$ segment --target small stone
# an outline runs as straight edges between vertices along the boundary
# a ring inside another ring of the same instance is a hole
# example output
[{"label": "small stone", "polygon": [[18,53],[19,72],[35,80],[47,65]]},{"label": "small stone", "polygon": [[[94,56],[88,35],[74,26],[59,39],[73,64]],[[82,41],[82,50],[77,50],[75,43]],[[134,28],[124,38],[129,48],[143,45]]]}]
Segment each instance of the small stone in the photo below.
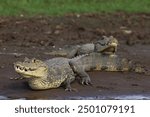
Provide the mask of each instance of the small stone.
[{"label": "small stone", "polygon": [[124,26],[121,26],[120,29],[123,30],[128,28]]},{"label": "small stone", "polygon": [[45,34],[51,35],[52,33],[52,31],[49,31],[45,32]]},{"label": "small stone", "polygon": [[4,46],[3,50],[5,51],[6,49]]},{"label": "small stone", "polygon": [[24,15],[22,14],[20,14],[20,17],[24,17]]},{"label": "small stone", "polygon": [[2,68],[3,70],[4,66],[2,66],[4,65],[0,66],[0,68]]},{"label": "small stone", "polygon": [[80,14],[76,14],[76,17],[79,18],[80,18]]},{"label": "small stone", "polygon": [[123,33],[127,34],[131,34],[133,32],[130,30],[123,30],[122,29]]},{"label": "small stone", "polygon": [[59,30],[55,30],[54,33],[55,34],[57,35],[61,33],[60,32]]},{"label": "small stone", "polygon": [[3,40],[0,40],[0,44],[3,43]]},{"label": "small stone", "polygon": [[44,45],[44,41],[40,41],[40,45]]},{"label": "small stone", "polygon": [[63,29],[61,25],[57,25],[56,28],[58,30],[62,30]]}]

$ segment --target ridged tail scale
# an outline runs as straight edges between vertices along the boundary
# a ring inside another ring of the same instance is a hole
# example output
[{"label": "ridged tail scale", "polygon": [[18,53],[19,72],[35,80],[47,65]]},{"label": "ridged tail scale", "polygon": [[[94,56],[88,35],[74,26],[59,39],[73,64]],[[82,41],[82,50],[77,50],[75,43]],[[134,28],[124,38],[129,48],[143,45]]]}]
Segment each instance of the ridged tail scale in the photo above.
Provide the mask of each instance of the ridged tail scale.
[{"label": "ridged tail scale", "polygon": [[124,58],[120,58],[116,55],[106,55],[99,53],[92,53],[84,55],[83,55],[79,57],[77,57],[73,59],[71,59],[75,62],[76,62],[77,65],[82,68],[86,71],[89,71],[93,69],[94,70],[112,71],[129,71],[131,68],[131,61],[128,60]]}]

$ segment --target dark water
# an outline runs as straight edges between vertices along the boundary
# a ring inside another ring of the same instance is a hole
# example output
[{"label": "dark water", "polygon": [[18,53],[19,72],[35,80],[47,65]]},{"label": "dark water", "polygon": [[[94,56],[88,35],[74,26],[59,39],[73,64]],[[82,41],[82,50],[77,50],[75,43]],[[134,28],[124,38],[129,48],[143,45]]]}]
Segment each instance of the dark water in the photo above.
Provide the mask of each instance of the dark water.
[{"label": "dark water", "polygon": [[87,100],[150,100],[150,95],[119,95],[117,96],[104,96],[90,97],[73,97],[69,99],[72,99]]}]

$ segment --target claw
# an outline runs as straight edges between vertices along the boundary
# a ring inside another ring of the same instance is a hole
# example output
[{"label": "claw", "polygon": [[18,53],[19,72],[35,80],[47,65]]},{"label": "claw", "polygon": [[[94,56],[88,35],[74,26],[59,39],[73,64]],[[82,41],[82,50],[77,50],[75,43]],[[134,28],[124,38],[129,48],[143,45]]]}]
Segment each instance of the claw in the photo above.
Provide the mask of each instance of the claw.
[{"label": "claw", "polygon": [[81,84],[84,85],[92,85],[91,81],[88,79],[82,79],[82,80]]},{"label": "claw", "polygon": [[73,90],[69,88],[66,88],[65,91],[67,91],[71,92]]},{"label": "claw", "polygon": [[85,84],[85,85],[89,85],[90,83],[90,81],[86,81]]},{"label": "claw", "polygon": [[84,81],[82,81],[81,84],[84,85]]},{"label": "claw", "polygon": [[88,83],[90,84],[88,85],[93,86],[93,83],[91,82]]},{"label": "claw", "polygon": [[74,92],[78,92],[78,90],[74,88],[66,88],[65,91]]}]

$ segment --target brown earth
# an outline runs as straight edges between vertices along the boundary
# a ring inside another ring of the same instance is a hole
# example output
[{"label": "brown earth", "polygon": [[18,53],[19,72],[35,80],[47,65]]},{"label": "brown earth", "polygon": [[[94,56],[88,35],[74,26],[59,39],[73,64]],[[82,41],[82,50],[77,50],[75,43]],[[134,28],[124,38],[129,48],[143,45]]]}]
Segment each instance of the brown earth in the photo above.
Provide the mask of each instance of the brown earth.
[{"label": "brown earth", "polygon": [[118,50],[117,54],[124,57],[131,59],[140,63],[149,69],[150,69],[150,14],[135,14],[119,13],[109,14],[104,13],[100,14],[92,14],[76,15],[70,14],[65,16],[55,17],[35,16],[37,17],[0,17],[0,95],[13,99],[23,98],[28,99],[82,99],[102,99],[98,97],[105,96],[118,95],[132,95],[136,94],[145,95],[150,95],[150,77],[142,74],[131,73],[109,72],[90,72],[89,74],[93,82],[93,86],[82,86],[76,81],[72,83],[72,87],[78,89],[78,92],[65,92],[62,87],[55,89],[40,91],[34,91],[29,88],[25,80],[21,80],[15,81],[10,79],[18,76],[13,67],[13,63],[19,60],[23,60],[24,57],[28,57],[30,58],[35,57],[43,60],[48,59],[53,57],[43,53],[50,52],[54,46],[57,48],[63,47],[64,45],[89,43],[90,42],[95,42],[99,38],[104,35],[108,36],[112,35],[118,39],[120,44]]}]

